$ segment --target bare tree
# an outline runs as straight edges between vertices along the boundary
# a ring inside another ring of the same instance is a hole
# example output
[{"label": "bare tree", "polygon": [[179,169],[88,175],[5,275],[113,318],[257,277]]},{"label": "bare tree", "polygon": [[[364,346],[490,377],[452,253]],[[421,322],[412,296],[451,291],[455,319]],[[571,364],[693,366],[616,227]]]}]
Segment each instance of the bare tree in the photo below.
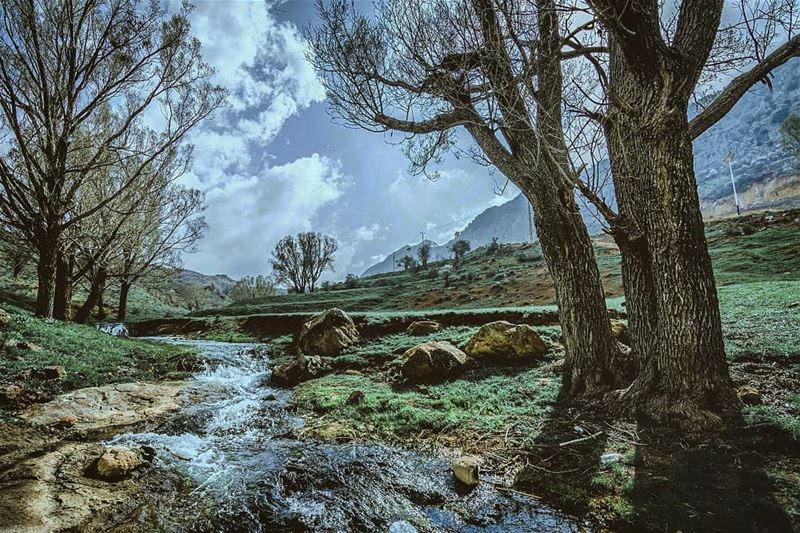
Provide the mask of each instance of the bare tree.
[{"label": "bare tree", "polygon": [[277,294],[277,289],[273,281],[269,278],[262,275],[256,276],[245,276],[237,282],[231,290],[230,297],[236,302],[249,300],[271,296]]},{"label": "bare tree", "polygon": [[331,237],[313,232],[303,232],[293,236],[286,236],[278,242],[272,252],[271,263],[276,280],[280,283],[288,284],[295,293],[303,293],[307,290],[314,291],[317,282],[325,270],[333,270],[334,255],[338,248],[337,242]]},{"label": "bare tree", "polygon": [[119,297],[117,309],[117,319],[123,321],[126,317],[129,291],[132,286],[152,272],[172,269],[179,266],[181,253],[194,251],[197,243],[205,233],[207,226],[201,214],[205,208],[204,195],[198,190],[176,185],[163,180],[160,187],[147,192],[136,204],[137,208],[133,215],[128,217],[123,228],[123,234],[117,245],[117,258],[111,265],[111,274],[119,283]]},{"label": "bare tree", "polygon": [[[370,18],[357,14],[347,0],[335,0],[328,6],[319,3],[320,26],[310,32],[311,58],[326,87],[332,112],[347,124],[376,132],[403,131],[414,169],[424,171],[429,162],[438,162],[446,149],[461,150],[484,164],[492,164],[521,189],[534,207],[536,230],[556,288],[566,349],[564,392],[569,395],[600,394],[621,384],[613,363],[619,352],[611,333],[603,290],[589,235],[575,203],[574,190],[577,174],[570,161],[562,124],[563,65],[581,54],[564,53],[559,18],[560,7],[552,0],[509,1],[495,0],[408,0],[379,2]],[[465,147],[458,131],[462,127],[475,143]]]},{"label": "bare tree", "polygon": [[[56,263],[64,232],[134,187],[147,188],[149,179],[162,173],[161,168],[178,160],[188,164],[190,149],[182,144],[187,132],[217,108],[225,98],[223,90],[210,84],[211,69],[202,61],[199,42],[190,35],[188,17],[190,7],[186,3],[177,14],[169,16],[160,3],[140,0],[1,0],[0,5],[0,132],[9,148],[0,160],[0,215],[5,223],[21,231],[37,250],[38,291],[36,309],[38,315],[53,316]],[[77,216],[66,216],[80,196],[86,177],[110,165],[126,170],[126,179],[101,202]],[[163,115],[160,121],[152,118],[159,109]]]},{"label": "bare tree", "polygon": [[466,254],[471,248],[470,241],[459,239],[452,243],[449,249],[453,253],[454,261],[454,265],[457,267],[461,265]]},{"label": "bare tree", "polygon": [[[692,140],[722,118],[751,86],[760,81],[771,85],[770,71],[800,54],[795,2],[787,0],[758,0],[738,3],[739,17],[729,24],[720,25],[724,1],[590,0],[594,18],[590,22],[607,30],[608,59],[593,58],[606,95],[602,103],[588,114],[597,120],[606,138],[619,213],[598,201],[601,212],[608,218],[621,251],[627,306],[639,371],[636,381],[620,395],[624,405],[634,409],[646,419],[698,431],[717,426],[720,422],[739,419],[739,406],[726,365],[716,285],[705,238],[693,166]],[[703,82],[721,73],[738,73],[723,90],[701,99]],[[693,119],[688,119],[691,102],[707,102]],[[585,49],[576,35],[577,50]]]},{"label": "bare tree", "polygon": [[428,263],[430,257],[431,245],[429,242],[423,242],[420,246],[417,251],[418,258],[422,269],[427,269]]},{"label": "bare tree", "polygon": [[420,265],[418,261],[414,257],[407,255],[399,260],[399,263],[402,267],[404,271],[409,271],[414,272]]}]

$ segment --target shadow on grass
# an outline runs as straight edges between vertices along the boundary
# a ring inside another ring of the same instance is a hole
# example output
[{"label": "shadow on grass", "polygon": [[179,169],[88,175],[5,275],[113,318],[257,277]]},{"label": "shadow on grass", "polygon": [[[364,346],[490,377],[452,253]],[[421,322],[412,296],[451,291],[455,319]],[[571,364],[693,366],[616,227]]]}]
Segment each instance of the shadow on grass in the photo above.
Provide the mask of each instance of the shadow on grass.
[{"label": "shadow on grass", "polygon": [[768,462],[776,458],[800,458],[800,451],[789,433],[771,426],[733,428],[704,442],[686,443],[680,437],[670,438],[655,434],[638,433],[632,421],[613,420],[594,410],[559,399],[535,443],[528,451],[527,466],[518,474],[515,486],[519,490],[539,496],[552,505],[614,531],[719,532],[785,532],[800,531],[797,516],[791,517],[776,498],[777,488],[767,473]]},{"label": "shadow on grass", "polygon": [[778,428],[765,427],[735,428],[727,431],[708,442],[689,445],[678,442],[657,441],[652,445],[638,447],[634,464],[636,472],[634,485],[629,497],[637,513],[636,530],[724,532],[786,532],[797,531],[798,524],[793,522],[775,496],[777,487],[767,474],[767,463],[770,455],[799,455],[790,436]]}]

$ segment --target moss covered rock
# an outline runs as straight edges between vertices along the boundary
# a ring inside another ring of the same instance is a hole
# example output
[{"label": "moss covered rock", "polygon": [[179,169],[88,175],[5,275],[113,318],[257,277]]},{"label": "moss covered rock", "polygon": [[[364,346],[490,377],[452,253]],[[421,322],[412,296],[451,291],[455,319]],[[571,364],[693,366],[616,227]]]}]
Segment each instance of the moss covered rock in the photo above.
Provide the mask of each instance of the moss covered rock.
[{"label": "moss covered rock", "polygon": [[353,320],[343,311],[337,308],[332,308],[316,316],[304,323],[298,336],[298,344],[302,352],[311,355],[338,355],[347,347],[360,341],[360,336]]},{"label": "moss covered rock", "polygon": [[503,360],[502,361],[522,363],[530,361],[542,356],[547,352],[547,346],[535,330],[530,326],[523,324],[516,325],[506,321],[495,321],[482,326],[469,341],[464,350],[469,356],[483,362]]},{"label": "moss covered rock", "polygon": [[448,342],[435,341],[418,345],[404,352],[401,370],[402,376],[412,383],[432,383],[441,382],[461,375],[469,359],[465,353]]}]

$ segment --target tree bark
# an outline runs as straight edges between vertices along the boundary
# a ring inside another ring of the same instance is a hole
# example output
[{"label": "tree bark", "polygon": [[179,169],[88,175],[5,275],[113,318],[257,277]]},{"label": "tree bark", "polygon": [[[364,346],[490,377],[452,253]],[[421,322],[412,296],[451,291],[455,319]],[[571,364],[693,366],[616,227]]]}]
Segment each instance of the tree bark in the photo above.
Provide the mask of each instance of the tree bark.
[{"label": "tree bark", "polygon": [[118,321],[122,322],[126,319],[127,311],[127,304],[129,291],[131,286],[130,282],[123,280],[120,285],[120,290],[118,306],[117,319]]},{"label": "tree bark", "polygon": [[[693,164],[694,159],[688,119],[689,91],[674,89],[682,86],[679,80],[692,78],[678,64],[665,61],[666,74],[660,73],[649,78],[631,71],[628,63],[611,47],[612,102],[609,114],[608,144],[620,212],[624,223],[618,240],[623,258],[623,275],[634,347],[639,353],[639,374],[630,387],[620,393],[621,402],[649,424],[675,426],[698,433],[739,417],[739,404],[727,369],[715,280],[704,231]],[[683,86],[693,86],[688,80]]]},{"label": "tree bark", "polygon": [[37,316],[47,318],[52,318],[54,309],[55,280],[58,255],[58,234],[53,231],[47,231],[38,239],[37,246],[38,255],[37,272],[38,285],[35,312]]},{"label": "tree bark", "polygon": [[539,88],[536,100],[536,127],[541,147],[529,146],[527,150],[542,150],[541,162],[529,185],[523,188],[534,209],[534,221],[545,259],[554,282],[566,352],[563,380],[563,394],[573,397],[582,396],[593,397],[625,385],[619,362],[620,352],[611,331],[605,296],[590,236],[575,201],[574,185],[569,176],[572,171],[568,149],[564,140],[562,117],[563,82],[560,57],[562,43],[559,32],[557,8],[553,0],[537,0],[539,33],[540,37],[537,56]]},{"label": "tree bark", "polygon": [[54,318],[68,322],[71,318],[71,304],[74,287],[73,273],[74,265],[74,260],[72,256],[66,257],[62,254],[59,254],[56,271],[56,279],[54,301]]},{"label": "tree bark", "polygon": [[78,310],[75,315],[74,321],[78,323],[84,323],[91,317],[91,312],[97,304],[101,301],[103,288],[106,280],[106,270],[100,267],[92,278],[90,290],[86,300],[82,306]]}]

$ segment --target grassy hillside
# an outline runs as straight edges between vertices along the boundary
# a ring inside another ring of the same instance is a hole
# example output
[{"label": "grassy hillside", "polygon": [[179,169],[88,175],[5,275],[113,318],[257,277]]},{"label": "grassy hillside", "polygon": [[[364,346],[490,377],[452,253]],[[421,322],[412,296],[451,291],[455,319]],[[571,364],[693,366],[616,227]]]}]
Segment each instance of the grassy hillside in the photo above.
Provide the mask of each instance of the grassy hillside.
[{"label": "grassy hillside", "polygon": [[[127,320],[136,321],[158,318],[182,316],[193,310],[229,304],[230,300],[227,295],[234,282],[225,276],[209,276],[186,270],[179,270],[174,272],[155,273],[132,287],[129,295]],[[0,304],[6,302],[31,311],[34,307],[36,291],[36,277],[31,264],[15,279],[8,270],[0,257]],[[108,287],[104,296],[105,309],[107,320],[115,320],[120,287],[112,282]],[[73,308],[77,309],[86,298],[86,288],[79,282],[73,298]],[[91,320],[100,320],[100,317],[93,316]]]},{"label": "grassy hillside", "polygon": [[[495,252],[483,247],[468,254],[466,262],[461,268],[453,268],[451,260],[435,263],[426,270],[383,274],[359,279],[353,288],[338,283],[316,293],[282,295],[193,312],[192,316],[242,316],[255,314],[313,312],[336,306],[348,311],[455,309],[542,305],[552,305],[556,295],[538,244],[501,245]],[[719,286],[758,281],[800,280],[800,209],[782,212],[749,214],[735,219],[726,219],[710,222],[707,226],[708,241]],[[610,238],[601,236],[595,239],[595,249],[607,295],[612,298],[622,296],[619,251]]]},{"label": "grassy hillside", "polygon": [[29,368],[37,369],[53,365],[63,366],[67,376],[57,385],[65,390],[117,382],[123,382],[143,379],[182,378],[195,366],[194,351],[185,347],[111,336],[92,327],[45,320],[35,317],[27,310],[6,303],[1,306],[9,315],[9,324],[0,331],[0,386],[4,382],[13,382],[15,377]]}]

